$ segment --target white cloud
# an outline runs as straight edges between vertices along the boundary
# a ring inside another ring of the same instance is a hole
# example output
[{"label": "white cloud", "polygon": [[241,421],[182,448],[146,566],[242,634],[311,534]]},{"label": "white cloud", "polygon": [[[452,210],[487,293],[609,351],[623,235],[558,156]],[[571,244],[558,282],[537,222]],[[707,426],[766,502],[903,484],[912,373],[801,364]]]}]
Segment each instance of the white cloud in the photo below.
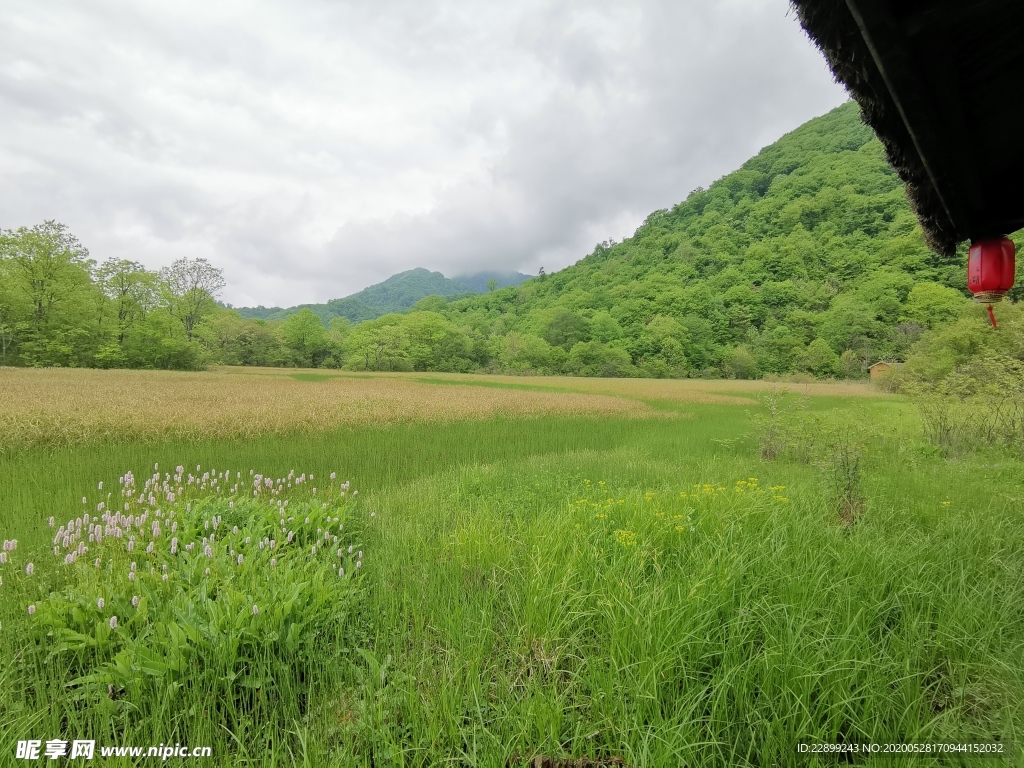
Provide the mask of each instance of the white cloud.
[{"label": "white cloud", "polygon": [[178,3],[53,0],[6,11],[0,37],[0,227],[15,227],[53,218],[66,222],[97,257],[135,258],[155,268],[181,255],[203,256],[226,269],[228,301],[285,305],[346,295],[403,269],[422,266],[452,274],[491,268],[550,271],[580,259],[599,239],[628,236],[650,211],[677,203],[692,189],[731,171],[760,147],[845,99],[782,0],[482,3],[477,0],[389,0],[379,3],[264,0]]}]

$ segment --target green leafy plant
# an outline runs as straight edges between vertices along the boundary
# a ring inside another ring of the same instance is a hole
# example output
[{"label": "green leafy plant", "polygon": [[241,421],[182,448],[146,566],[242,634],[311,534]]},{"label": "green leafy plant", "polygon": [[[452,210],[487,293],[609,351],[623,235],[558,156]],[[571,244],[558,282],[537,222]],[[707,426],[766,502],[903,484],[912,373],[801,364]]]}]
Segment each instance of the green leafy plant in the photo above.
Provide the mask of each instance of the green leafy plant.
[{"label": "green leafy plant", "polygon": [[64,684],[79,703],[111,713],[127,713],[154,699],[167,707],[204,700],[204,709],[229,723],[287,700],[301,707],[312,668],[327,656],[345,654],[361,592],[360,524],[348,485],[330,479],[318,490],[313,477],[305,474],[274,478],[228,471],[188,474],[179,465],[173,474],[156,472],[139,487],[130,472],[121,477],[117,495],[110,493],[94,507],[82,498],[87,511],[57,528],[53,537],[56,578],[63,586],[34,601],[27,609],[34,661],[66,670]]},{"label": "green leafy plant", "polygon": [[820,469],[830,499],[842,523],[850,527],[859,520],[865,509],[866,497],[863,485],[863,461],[867,449],[868,435],[854,427],[845,425],[824,434],[816,464]]}]

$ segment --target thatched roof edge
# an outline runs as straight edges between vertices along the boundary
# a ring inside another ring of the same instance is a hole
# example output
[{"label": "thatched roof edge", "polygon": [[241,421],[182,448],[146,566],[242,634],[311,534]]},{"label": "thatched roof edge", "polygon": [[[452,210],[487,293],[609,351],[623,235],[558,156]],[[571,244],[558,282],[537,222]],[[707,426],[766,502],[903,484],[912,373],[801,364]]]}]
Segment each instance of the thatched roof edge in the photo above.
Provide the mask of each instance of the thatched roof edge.
[{"label": "thatched roof edge", "polygon": [[921,157],[852,14],[844,0],[790,0],[803,28],[825,57],[838,82],[844,85],[860,106],[863,121],[874,130],[884,146],[888,161],[905,184],[908,199],[921,224],[926,242],[931,249],[944,256],[954,255],[960,236],[931,180]]}]

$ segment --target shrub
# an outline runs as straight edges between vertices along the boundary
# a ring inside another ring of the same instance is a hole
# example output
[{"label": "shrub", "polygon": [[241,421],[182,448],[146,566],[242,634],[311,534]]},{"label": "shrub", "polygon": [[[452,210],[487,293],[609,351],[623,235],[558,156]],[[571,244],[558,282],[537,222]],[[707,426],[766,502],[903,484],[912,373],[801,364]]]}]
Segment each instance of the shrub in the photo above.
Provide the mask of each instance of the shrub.
[{"label": "shrub", "polygon": [[767,461],[784,458],[803,463],[812,463],[819,468],[831,503],[842,521],[847,525],[853,525],[863,513],[866,501],[862,483],[862,462],[871,434],[864,427],[830,419],[808,411],[808,398],[787,399],[787,392],[779,388],[774,388],[758,396],[764,412],[754,417],[754,434],[757,441],[761,458]]},{"label": "shrub", "polygon": [[935,381],[918,378],[913,379],[904,386],[919,410],[926,439],[947,455],[969,451],[979,446],[1006,448],[1016,451],[1024,451],[1024,362],[996,352],[989,351]]},{"label": "shrub", "polygon": [[832,504],[841,521],[849,527],[857,522],[864,510],[866,500],[862,482],[862,463],[866,450],[867,436],[855,427],[844,425],[823,434],[820,447],[816,452],[818,456],[816,463],[820,470]]},{"label": "shrub", "polygon": [[579,342],[573,346],[570,352],[566,366],[568,371],[574,375],[581,376],[610,377],[624,377],[635,375],[636,371],[632,364],[629,354],[623,349],[608,346],[599,342]]}]

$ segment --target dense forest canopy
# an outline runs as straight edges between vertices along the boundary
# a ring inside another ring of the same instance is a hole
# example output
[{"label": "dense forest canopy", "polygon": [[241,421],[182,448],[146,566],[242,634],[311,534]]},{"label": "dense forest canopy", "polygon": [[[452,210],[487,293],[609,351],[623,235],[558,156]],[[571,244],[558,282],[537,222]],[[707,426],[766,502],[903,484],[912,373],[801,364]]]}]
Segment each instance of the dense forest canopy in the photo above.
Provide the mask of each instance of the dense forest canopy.
[{"label": "dense forest canopy", "polygon": [[367,370],[479,371],[600,376],[726,376],[748,378],[799,371],[818,376],[859,376],[877,359],[903,359],[921,335],[959,317],[981,319],[964,288],[964,258],[943,261],[926,248],[901,184],[854,104],[849,103],[798,128],[707,189],[695,189],[682,204],[652,213],[631,237],[620,243],[605,241],[573,266],[505,288],[491,282],[488,292],[461,297],[441,274],[415,269],[346,299],[284,310],[261,308],[240,313],[215,302],[224,281],[219,270],[202,260],[182,259],[156,274],[129,260],[97,263],[69,232],[54,221],[0,235],[0,364],[194,368],[209,364],[320,366]]}]

